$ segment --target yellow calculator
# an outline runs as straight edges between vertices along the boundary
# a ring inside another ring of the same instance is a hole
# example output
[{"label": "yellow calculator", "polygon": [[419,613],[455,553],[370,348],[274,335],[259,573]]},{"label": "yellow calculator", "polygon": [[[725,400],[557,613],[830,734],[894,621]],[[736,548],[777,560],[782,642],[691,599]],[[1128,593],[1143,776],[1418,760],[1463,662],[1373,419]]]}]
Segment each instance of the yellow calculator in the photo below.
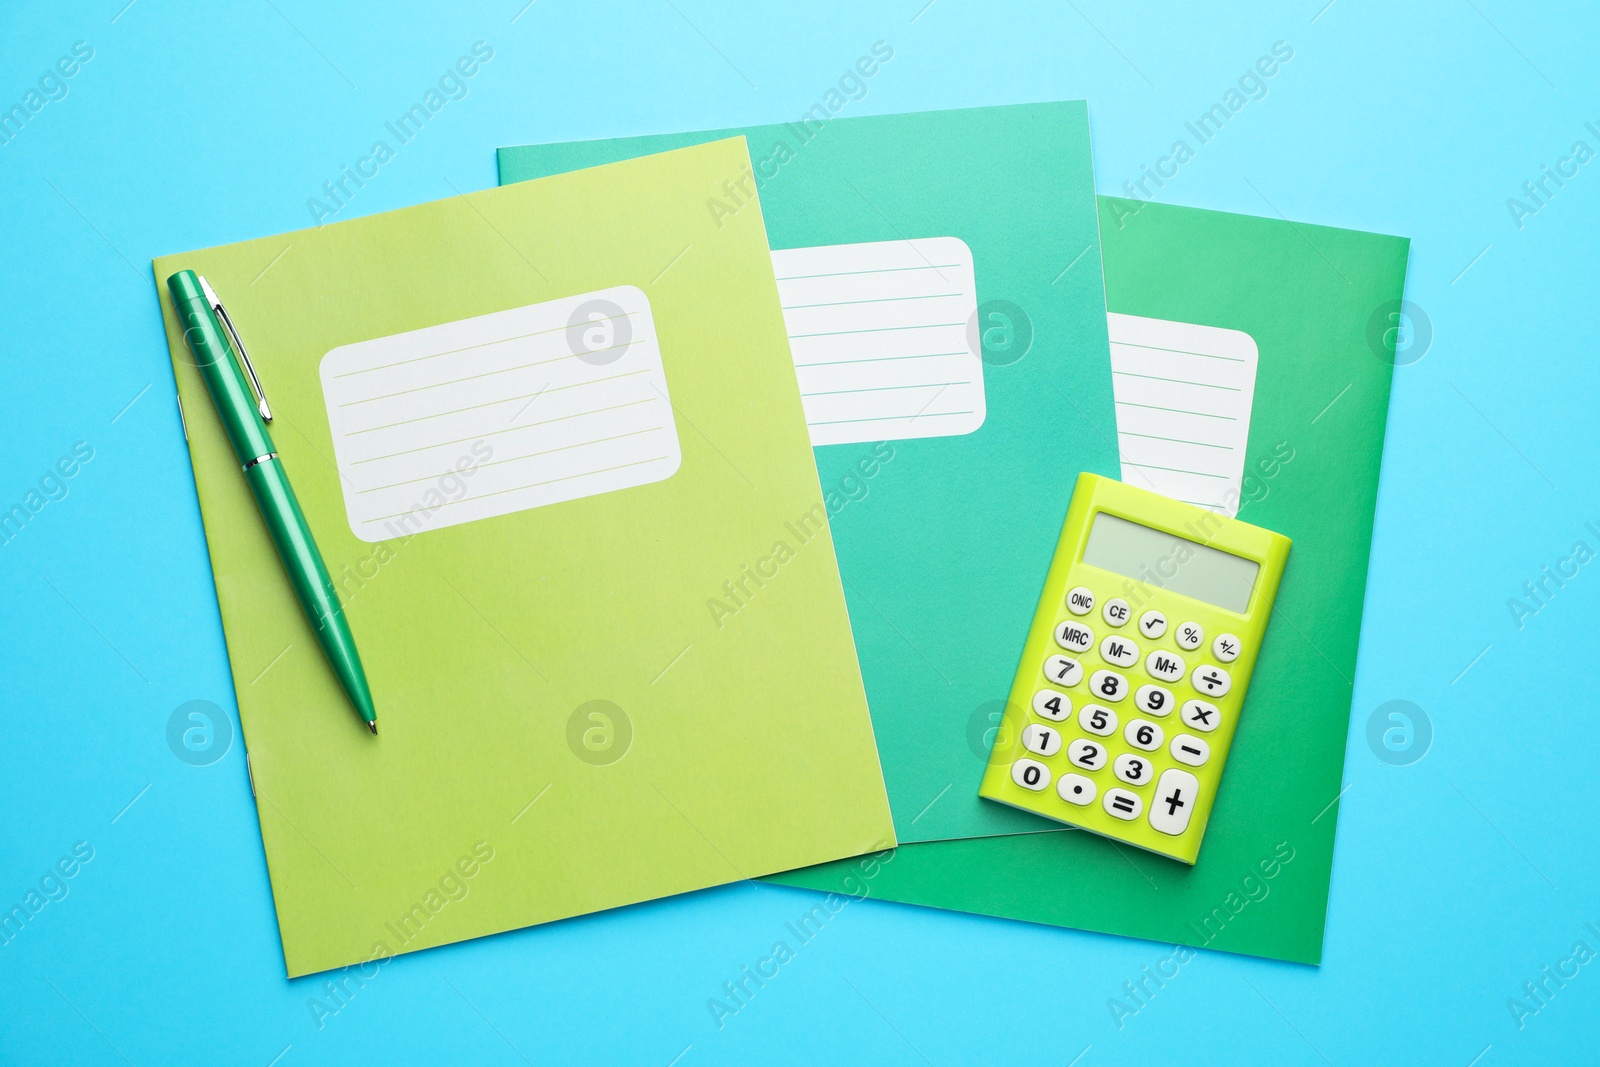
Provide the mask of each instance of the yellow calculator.
[{"label": "yellow calculator", "polygon": [[1192,864],[1196,861],[1291,543],[1282,535],[1104,477],[1080,473],[979,795]]}]

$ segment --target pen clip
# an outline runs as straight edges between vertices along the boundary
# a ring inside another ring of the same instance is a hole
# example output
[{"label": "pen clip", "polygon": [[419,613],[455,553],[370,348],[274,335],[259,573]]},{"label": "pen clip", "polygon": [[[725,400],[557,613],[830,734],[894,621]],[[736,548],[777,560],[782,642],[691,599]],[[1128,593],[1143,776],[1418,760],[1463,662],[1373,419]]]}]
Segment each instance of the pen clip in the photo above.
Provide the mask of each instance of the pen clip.
[{"label": "pen clip", "polygon": [[272,422],[272,416],[262,385],[254,369],[244,345],[226,309],[203,275],[198,276],[200,286],[208,302],[224,326],[241,358],[257,398],[259,412],[264,422]]}]

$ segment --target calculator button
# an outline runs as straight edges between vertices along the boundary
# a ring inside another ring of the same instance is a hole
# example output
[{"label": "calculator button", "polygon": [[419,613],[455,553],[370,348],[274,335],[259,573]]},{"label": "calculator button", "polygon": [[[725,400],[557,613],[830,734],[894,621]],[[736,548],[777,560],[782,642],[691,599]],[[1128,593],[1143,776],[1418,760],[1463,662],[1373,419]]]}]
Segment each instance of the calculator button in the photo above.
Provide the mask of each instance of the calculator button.
[{"label": "calculator button", "polygon": [[1139,709],[1149,714],[1163,716],[1169,715],[1173,707],[1173,695],[1170,690],[1158,685],[1148,684],[1140,687],[1135,694],[1135,702]]},{"label": "calculator button", "polygon": [[1113,665],[1126,668],[1137,663],[1139,656],[1138,646],[1131,641],[1123,637],[1112,635],[1103,640],[1100,647],[1101,658]]},{"label": "calculator button", "polygon": [[1069,619],[1058,624],[1054,633],[1057,644],[1069,651],[1077,653],[1085,653],[1092,647],[1094,639],[1093,631],[1082,624]]},{"label": "calculator button", "polygon": [[1081,666],[1076,660],[1060,655],[1052,655],[1045,661],[1044,672],[1052,682],[1063,687],[1075,686],[1082,678],[1083,672]]},{"label": "calculator button", "polygon": [[1086,805],[1093,801],[1098,791],[1094,781],[1084,776],[1073,773],[1068,773],[1061,776],[1057,786],[1058,795],[1065,801],[1079,806]]},{"label": "calculator button", "polygon": [[1220,721],[1220,713],[1215,705],[1201,700],[1189,700],[1184,704],[1180,714],[1182,721],[1192,728],[1207,732],[1215,730]]},{"label": "calculator button", "polygon": [[1036,754],[1049,757],[1057,753],[1061,747],[1061,736],[1055,729],[1041,724],[1028,724],[1023,731],[1020,739],[1025,749]]},{"label": "calculator button", "polygon": [[1199,783],[1194,775],[1179,769],[1168,769],[1161,774],[1148,817],[1151,826],[1160,832],[1174,836],[1181,835],[1187,828],[1199,791]]},{"label": "calculator button", "polygon": [[1014,782],[1024,788],[1036,791],[1044,790],[1049,784],[1051,777],[1049,769],[1043,764],[1030,759],[1022,758],[1014,762],[1011,773]]},{"label": "calculator button", "polygon": [[1056,721],[1064,720],[1071,714],[1072,708],[1071,701],[1066,695],[1050,690],[1040,690],[1034,694],[1032,705],[1034,712],[1044,718]]},{"label": "calculator button", "polygon": [[[1125,727],[1123,736],[1129,744],[1146,751],[1152,751],[1160,747],[1164,739],[1164,734],[1161,728],[1155,724],[1143,719],[1133,719]],[[1026,745],[1026,733],[1023,741]]]},{"label": "calculator button", "polygon": [[1095,601],[1094,594],[1088,588],[1080,586],[1071,590],[1066,597],[1066,607],[1075,615],[1081,616],[1087,614],[1093,609]]},{"label": "calculator button", "polygon": [[1129,606],[1126,601],[1120,598],[1113,598],[1105,603],[1102,612],[1103,617],[1108,624],[1114,627],[1121,627],[1129,620],[1131,612]]},{"label": "calculator button", "polygon": [[1219,634],[1213,641],[1212,646],[1213,655],[1219,660],[1226,663],[1230,663],[1237,659],[1241,651],[1241,645],[1238,637],[1230,633]]},{"label": "calculator button", "polygon": [[1081,728],[1087,732],[1105,736],[1109,735],[1115,731],[1119,721],[1117,715],[1110,709],[1094,704],[1088,704],[1081,709],[1078,716],[1078,722]]},{"label": "calculator button", "polygon": [[1150,653],[1146,660],[1146,669],[1149,674],[1164,681],[1176,681],[1182,678],[1186,669],[1186,665],[1182,657],[1174,653],[1158,650]]},{"label": "calculator button", "polygon": [[1231,689],[1231,678],[1227,671],[1214,665],[1202,665],[1196,667],[1191,677],[1191,683],[1195,689],[1213,697],[1224,697]]},{"label": "calculator button", "polygon": [[1115,776],[1130,785],[1139,786],[1147,784],[1152,774],[1152,766],[1149,760],[1144,757],[1127,753],[1118,756],[1114,762],[1113,769]]},{"label": "calculator button", "polygon": [[1158,610],[1150,610],[1143,613],[1140,620],[1140,631],[1146,639],[1157,639],[1165,633],[1168,623],[1166,616]]},{"label": "calculator button", "polygon": [[1114,702],[1120,701],[1127,695],[1128,685],[1126,678],[1117,672],[1106,670],[1098,670],[1091,675],[1090,684],[1091,692],[1097,697]]},{"label": "calculator button", "polygon": [[1173,758],[1182,763],[1192,766],[1201,766],[1208,760],[1210,752],[1208,743],[1203,739],[1187,734],[1179,734],[1171,743],[1169,750]]},{"label": "calculator button", "polygon": [[1192,650],[1200,646],[1204,638],[1203,628],[1193,621],[1180,624],[1177,629],[1175,636],[1175,640],[1179,647],[1185,650]]},{"label": "calculator button", "polygon": [[1141,797],[1127,790],[1114,787],[1106,791],[1103,802],[1104,811],[1117,818],[1130,821],[1138,817],[1142,810],[1143,802]]},{"label": "calculator button", "polygon": [[1100,743],[1080,738],[1072,741],[1069,745],[1067,751],[1069,761],[1076,766],[1089,770],[1097,770],[1105,766],[1106,750]]}]

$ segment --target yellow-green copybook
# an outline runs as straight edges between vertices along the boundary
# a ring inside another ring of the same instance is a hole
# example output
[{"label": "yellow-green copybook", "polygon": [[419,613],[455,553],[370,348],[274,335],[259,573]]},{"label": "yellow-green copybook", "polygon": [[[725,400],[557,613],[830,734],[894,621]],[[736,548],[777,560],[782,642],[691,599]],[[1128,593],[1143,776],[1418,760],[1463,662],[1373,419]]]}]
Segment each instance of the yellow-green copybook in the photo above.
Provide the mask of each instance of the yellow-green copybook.
[{"label": "yellow-green copybook", "polygon": [[[759,205],[714,221],[704,199],[750,167],[741,137],[308,230],[155,260],[157,283],[184,267],[203,273],[230,311],[271,404],[273,437],[343,601],[372,686],[382,732],[375,739],[350,710],[298,606],[180,333],[164,284],[158,284],[227,642],[288,971],[293,976],[862,853],[893,844],[892,825]],[[743,607],[733,616],[715,610],[732,588]]]}]

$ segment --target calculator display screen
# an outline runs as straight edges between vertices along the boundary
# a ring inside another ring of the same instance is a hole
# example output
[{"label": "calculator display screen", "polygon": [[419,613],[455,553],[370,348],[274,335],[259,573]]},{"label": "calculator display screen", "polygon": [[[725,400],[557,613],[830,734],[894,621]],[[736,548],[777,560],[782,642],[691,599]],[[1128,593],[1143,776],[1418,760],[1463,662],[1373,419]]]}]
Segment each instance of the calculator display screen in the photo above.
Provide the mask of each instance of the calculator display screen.
[{"label": "calculator display screen", "polygon": [[1242,614],[1246,611],[1260,567],[1257,562],[1105,513],[1095,514],[1083,556],[1085,563]]}]

